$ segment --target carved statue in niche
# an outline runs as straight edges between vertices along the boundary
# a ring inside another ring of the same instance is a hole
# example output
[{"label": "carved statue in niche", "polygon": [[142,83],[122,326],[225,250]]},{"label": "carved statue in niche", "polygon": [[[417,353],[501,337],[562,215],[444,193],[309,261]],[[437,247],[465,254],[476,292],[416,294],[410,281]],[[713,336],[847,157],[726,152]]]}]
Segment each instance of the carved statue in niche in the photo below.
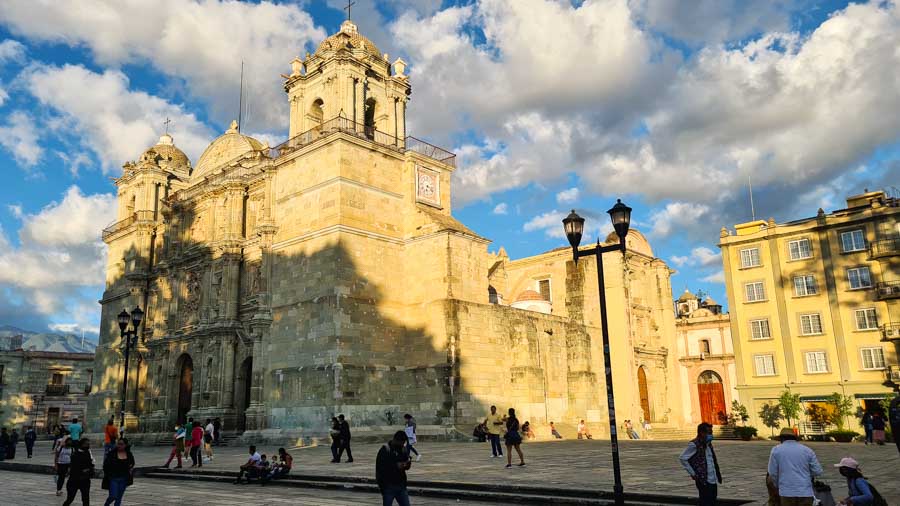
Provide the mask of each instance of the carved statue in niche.
[{"label": "carved statue in niche", "polygon": [[248,277],[250,290],[249,291],[249,295],[253,296],[259,293],[261,289],[261,270],[259,261],[248,265]]},{"label": "carved statue in niche", "polygon": [[190,236],[189,240],[191,240],[198,243],[203,241],[205,239],[204,224],[204,215],[200,212],[196,210],[193,222],[190,229]]},{"label": "carved statue in niche", "polygon": [[220,312],[222,281],[223,277],[221,272],[215,274],[213,282],[213,294],[212,303],[210,309],[210,314],[213,319],[217,318]]},{"label": "carved statue in niche", "polygon": [[186,311],[185,316],[186,322],[191,322],[195,321],[200,306],[201,286],[199,275],[196,271],[188,271],[186,275],[185,284],[186,288],[185,305]]}]

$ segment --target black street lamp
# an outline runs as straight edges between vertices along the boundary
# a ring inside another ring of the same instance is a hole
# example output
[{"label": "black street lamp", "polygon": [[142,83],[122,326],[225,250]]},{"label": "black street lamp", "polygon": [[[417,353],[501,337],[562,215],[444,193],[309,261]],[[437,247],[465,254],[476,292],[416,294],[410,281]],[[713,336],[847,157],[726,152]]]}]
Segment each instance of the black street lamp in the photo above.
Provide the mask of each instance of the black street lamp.
[{"label": "black street lamp", "polygon": [[565,233],[573,249],[574,260],[577,264],[578,258],[592,255],[596,256],[604,360],[611,444],[614,475],[614,498],[616,506],[624,505],[624,492],[621,478],[613,386],[610,351],[610,347],[602,254],[613,251],[621,251],[624,260],[626,249],[626,238],[630,224],[631,209],[619,200],[608,212],[610,215],[615,231],[619,238],[619,244],[606,246],[601,246],[599,240],[594,248],[579,251],[579,245],[583,236],[585,220],[573,210],[563,221]]},{"label": "black street lamp", "polygon": [[[128,376],[130,351],[132,347],[136,346],[139,327],[144,314],[140,307],[136,307],[130,314],[125,310],[118,314],[117,319],[124,347],[124,358],[125,362],[124,366],[122,396],[120,415],[120,436],[124,434],[125,426],[125,417],[127,397]],[[132,329],[128,331],[129,323],[132,323]]]}]

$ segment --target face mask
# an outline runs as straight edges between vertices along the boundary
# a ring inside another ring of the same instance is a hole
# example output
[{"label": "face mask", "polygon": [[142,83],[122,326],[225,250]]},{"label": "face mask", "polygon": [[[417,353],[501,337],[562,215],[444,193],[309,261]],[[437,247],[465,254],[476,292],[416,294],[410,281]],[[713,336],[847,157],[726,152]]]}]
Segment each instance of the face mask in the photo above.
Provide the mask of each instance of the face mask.
[{"label": "face mask", "polygon": [[714,437],[714,436],[710,434],[706,436],[706,441],[707,443],[711,443],[713,441]]}]

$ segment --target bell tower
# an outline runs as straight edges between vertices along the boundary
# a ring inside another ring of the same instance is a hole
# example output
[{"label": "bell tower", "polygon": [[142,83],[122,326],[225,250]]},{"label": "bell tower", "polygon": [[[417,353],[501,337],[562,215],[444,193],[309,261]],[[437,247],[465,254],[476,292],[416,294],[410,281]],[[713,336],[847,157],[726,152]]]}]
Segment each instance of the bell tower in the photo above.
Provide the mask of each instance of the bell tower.
[{"label": "bell tower", "polygon": [[311,56],[308,52],[304,59],[296,58],[291,62],[291,75],[283,75],[286,79],[284,88],[288,95],[290,110],[290,138],[319,127],[340,116],[344,128],[354,125],[369,138],[379,133],[394,137],[402,144],[406,136],[406,104],[411,91],[406,69],[406,62],[399,57],[391,64],[386,53],[382,54],[370,40],[359,33],[356,25],[349,19],[343,22],[339,32],[325,39]]}]

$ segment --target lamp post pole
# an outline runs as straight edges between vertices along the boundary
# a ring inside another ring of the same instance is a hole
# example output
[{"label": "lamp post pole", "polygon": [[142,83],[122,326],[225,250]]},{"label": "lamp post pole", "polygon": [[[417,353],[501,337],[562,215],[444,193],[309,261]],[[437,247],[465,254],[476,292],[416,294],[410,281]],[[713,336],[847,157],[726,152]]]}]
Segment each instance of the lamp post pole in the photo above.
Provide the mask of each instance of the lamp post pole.
[{"label": "lamp post pole", "polygon": [[592,249],[578,250],[583,231],[584,219],[577,215],[574,210],[563,220],[565,232],[573,249],[573,256],[576,264],[579,258],[594,255],[596,259],[603,351],[608,410],[608,416],[614,478],[614,501],[616,506],[621,506],[625,505],[620,466],[612,371],[611,364],[610,344],[603,263],[603,253],[617,251],[621,251],[624,261],[626,249],[626,238],[630,222],[630,215],[631,209],[618,200],[616,205],[609,212],[620,243],[602,247],[599,241]]},{"label": "lamp post pole", "polygon": [[[130,350],[136,343],[138,334],[138,330],[143,316],[143,311],[137,306],[130,314],[124,310],[116,317],[119,325],[124,347],[124,365],[122,395],[120,411],[120,437],[125,433],[125,418],[127,402],[128,376],[129,368]],[[130,322],[134,328],[127,330]]]}]

